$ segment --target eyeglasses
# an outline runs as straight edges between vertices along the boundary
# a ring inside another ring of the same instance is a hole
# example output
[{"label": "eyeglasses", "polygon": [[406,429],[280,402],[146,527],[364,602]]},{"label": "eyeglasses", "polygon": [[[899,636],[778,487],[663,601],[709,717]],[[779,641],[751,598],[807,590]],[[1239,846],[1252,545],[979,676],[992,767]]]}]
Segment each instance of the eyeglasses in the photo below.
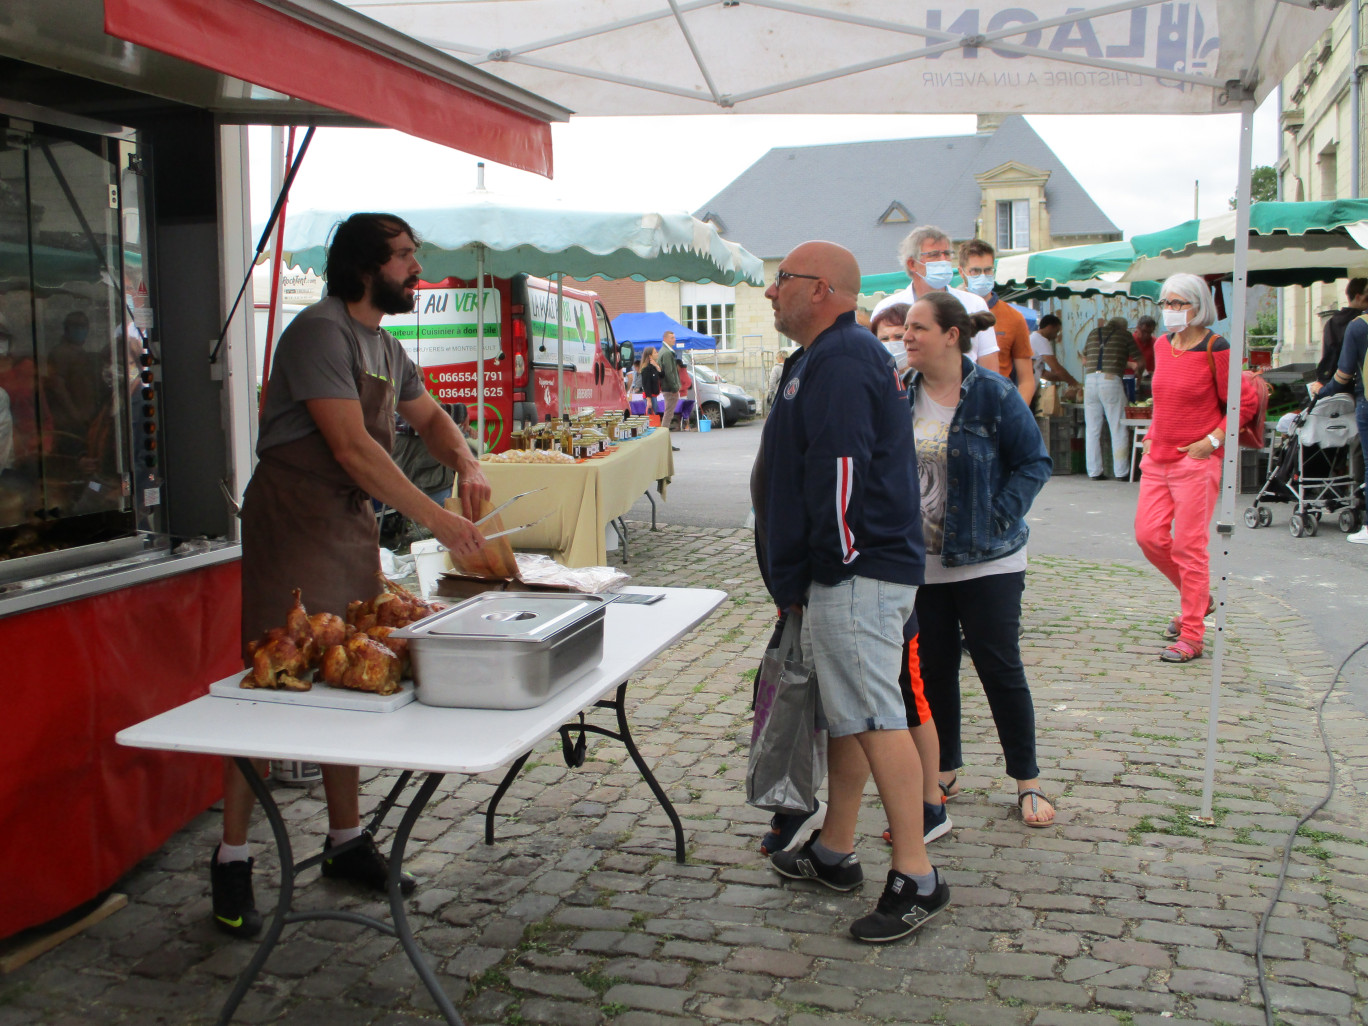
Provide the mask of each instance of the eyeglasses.
[{"label": "eyeglasses", "polygon": [[995,270],[994,266],[984,269],[961,269],[961,273],[966,279],[991,278],[994,276]]},{"label": "eyeglasses", "polygon": [[938,260],[950,260],[953,254],[951,250],[940,250],[936,251],[923,252],[918,254],[918,261],[922,263]]},{"label": "eyeglasses", "polygon": [[795,273],[780,269],[776,273],[776,285],[780,287],[785,281],[793,279],[822,280],[822,276],[807,274]]},{"label": "eyeglasses", "polygon": [[1161,300],[1159,304],[1161,308],[1168,310],[1180,310],[1193,306],[1190,302],[1184,300],[1172,298]]}]

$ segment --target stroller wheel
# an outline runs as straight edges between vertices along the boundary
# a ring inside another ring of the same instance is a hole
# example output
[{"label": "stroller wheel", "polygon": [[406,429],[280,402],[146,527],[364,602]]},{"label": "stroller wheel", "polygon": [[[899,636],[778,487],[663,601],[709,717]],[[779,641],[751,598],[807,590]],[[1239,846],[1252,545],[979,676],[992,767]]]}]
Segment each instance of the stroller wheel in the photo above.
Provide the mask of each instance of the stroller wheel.
[{"label": "stroller wheel", "polygon": [[1270,508],[1264,507],[1260,507],[1258,513],[1259,525],[1262,527],[1267,527],[1271,525],[1273,520],[1273,515]]},{"label": "stroller wheel", "polygon": [[1314,537],[1318,532],[1321,516],[1318,512],[1311,512],[1305,518],[1306,537]]},{"label": "stroller wheel", "polygon": [[1301,538],[1306,532],[1306,519],[1301,513],[1293,513],[1289,519],[1289,531],[1294,538]]},{"label": "stroller wheel", "polygon": [[1337,520],[1340,531],[1345,534],[1351,534],[1357,527],[1357,515],[1353,509],[1346,508],[1339,511]]},{"label": "stroller wheel", "polygon": [[1260,526],[1259,508],[1252,506],[1245,508],[1243,516],[1244,523],[1248,528],[1255,529]]}]

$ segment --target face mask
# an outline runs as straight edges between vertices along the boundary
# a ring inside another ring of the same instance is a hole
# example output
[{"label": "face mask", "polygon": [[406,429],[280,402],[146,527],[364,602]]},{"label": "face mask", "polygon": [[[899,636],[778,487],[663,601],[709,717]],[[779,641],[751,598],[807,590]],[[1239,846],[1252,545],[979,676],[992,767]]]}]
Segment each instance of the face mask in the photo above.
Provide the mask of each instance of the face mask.
[{"label": "face mask", "polygon": [[84,343],[88,336],[88,328],[82,327],[73,327],[68,330],[68,336],[73,342],[80,343]]},{"label": "face mask", "polygon": [[902,358],[905,354],[905,348],[902,340],[890,340],[883,341],[883,344],[889,353],[896,359]]},{"label": "face mask", "polygon": [[0,358],[8,357],[11,343],[9,338],[0,338]]},{"label": "face mask", "polygon": [[991,275],[979,275],[981,276],[966,279],[967,290],[976,295],[981,296],[986,296],[992,292],[995,282]]},{"label": "face mask", "polygon": [[928,287],[938,290],[948,287],[953,278],[955,269],[953,264],[949,261],[932,261],[925,264],[925,270],[923,278]]},{"label": "face mask", "polygon": [[1162,312],[1164,327],[1170,331],[1178,331],[1187,327],[1188,321],[1188,314],[1186,310],[1174,310],[1164,309]]}]

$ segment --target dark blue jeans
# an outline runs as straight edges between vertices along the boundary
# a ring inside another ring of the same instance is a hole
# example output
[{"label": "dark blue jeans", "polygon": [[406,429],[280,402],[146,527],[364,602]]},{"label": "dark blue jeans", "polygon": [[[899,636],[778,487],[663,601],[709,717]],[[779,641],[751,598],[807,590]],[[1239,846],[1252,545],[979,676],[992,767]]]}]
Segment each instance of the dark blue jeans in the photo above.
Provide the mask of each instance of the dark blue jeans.
[{"label": "dark blue jeans", "polygon": [[1018,637],[1025,571],[1019,571],[952,583],[924,585],[917,591],[916,612],[920,624],[919,649],[924,692],[939,734],[941,769],[945,773],[962,767],[960,673],[961,658],[960,629],[987,697],[1005,758],[1007,774],[1018,781],[1038,778],[1033,704],[1020,656]]},{"label": "dark blue jeans", "polygon": [[1364,475],[1365,501],[1368,501],[1368,399],[1360,398],[1356,402],[1356,419],[1364,468]]}]

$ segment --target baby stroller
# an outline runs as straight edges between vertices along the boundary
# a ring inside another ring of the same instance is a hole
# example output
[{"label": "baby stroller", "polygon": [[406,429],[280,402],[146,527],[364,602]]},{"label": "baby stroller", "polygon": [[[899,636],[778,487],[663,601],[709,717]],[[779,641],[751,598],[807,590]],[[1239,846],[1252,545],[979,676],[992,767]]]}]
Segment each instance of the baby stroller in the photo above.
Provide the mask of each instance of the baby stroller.
[{"label": "baby stroller", "polygon": [[1315,536],[1323,515],[1335,516],[1341,533],[1350,534],[1363,524],[1363,497],[1353,472],[1355,450],[1361,445],[1356,425],[1354,397],[1340,393],[1313,400],[1305,409],[1293,415],[1271,457],[1268,477],[1253,504],[1244,510],[1244,522],[1249,528],[1266,527],[1273,522],[1272,510],[1260,503],[1289,502],[1295,504],[1288,523],[1292,537]]}]

